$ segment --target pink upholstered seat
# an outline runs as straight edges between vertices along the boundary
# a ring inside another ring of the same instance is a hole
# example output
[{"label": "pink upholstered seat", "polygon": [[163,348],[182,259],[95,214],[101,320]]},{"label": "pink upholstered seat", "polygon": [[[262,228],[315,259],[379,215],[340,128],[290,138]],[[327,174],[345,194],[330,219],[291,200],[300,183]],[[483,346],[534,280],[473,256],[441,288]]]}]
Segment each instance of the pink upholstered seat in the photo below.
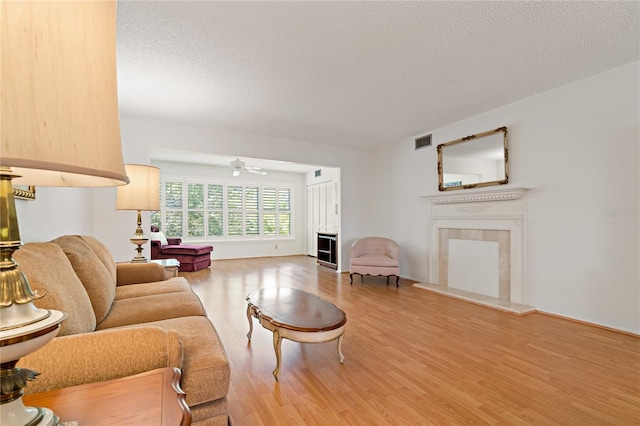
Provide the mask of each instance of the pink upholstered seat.
[{"label": "pink upholstered seat", "polygon": [[357,274],[361,275],[361,282],[364,275],[375,276],[387,276],[387,284],[390,276],[396,276],[396,286],[399,286],[399,249],[397,245],[393,240],[382,237],[365,237],[357,240],[353,243],[350,249],[350,281],[353,282],[353,274]]},{"label": "pink upholstered seat", "polygon": [[[214,247],[210,245],[194,244],[181,244],[181,238],[166,238],[166,242],[154,238],[154,235],[160,234],[157,227],[153,226],[151,228],[152,233],[151,242],[151,259],[165,259],[176,258],[180,263],[179,271],[193,272],[211,266],[211,253]],[[161,234],[160,238],[165,237]]]}]

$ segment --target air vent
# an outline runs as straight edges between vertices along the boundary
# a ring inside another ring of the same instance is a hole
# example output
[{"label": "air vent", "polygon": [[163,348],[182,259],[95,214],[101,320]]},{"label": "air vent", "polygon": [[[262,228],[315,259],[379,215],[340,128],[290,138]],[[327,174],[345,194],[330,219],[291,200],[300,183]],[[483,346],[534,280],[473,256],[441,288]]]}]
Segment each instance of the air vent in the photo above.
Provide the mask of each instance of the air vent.
[{"label": "air vent", "polygon": [[428,147],[432,145],[432,135],[430,134],[425,136],[423,136],[415,139],[415,150],[422,149],[420,148]]},{"label": "air vent", "polygon": [[315,177],[320,177],[321,175],[321,169],[317,169],[319,170],[315,170]]}]

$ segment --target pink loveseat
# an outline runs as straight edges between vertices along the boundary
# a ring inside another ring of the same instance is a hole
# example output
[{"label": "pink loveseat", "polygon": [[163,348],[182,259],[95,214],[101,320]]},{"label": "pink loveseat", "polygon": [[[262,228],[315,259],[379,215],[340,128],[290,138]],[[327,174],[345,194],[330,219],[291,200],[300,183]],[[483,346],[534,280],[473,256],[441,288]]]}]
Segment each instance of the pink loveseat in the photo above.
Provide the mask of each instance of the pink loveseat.
[{"label": "pink loveseat", "polygon": [[200,244],[182,244],[181,238],[166,238],[162,232],[155,226],[151,226],[151,259],[177,259],[180,263],[179,270],[185,272],[194,272],[211,266],[211,253],[213,250],[213,246]]},{"label": "pink loveseat", "polygon": [[350,249],[350,281],[352,285],[354,274],[361,275],[361,283],[363,280],[363,276],[386,276],[388,285],[390,275],[396,277],[396,286],[399,287],[399,249],[397,245],[393,240],[382,237],[365,237],[357,240],[353,243]]}]

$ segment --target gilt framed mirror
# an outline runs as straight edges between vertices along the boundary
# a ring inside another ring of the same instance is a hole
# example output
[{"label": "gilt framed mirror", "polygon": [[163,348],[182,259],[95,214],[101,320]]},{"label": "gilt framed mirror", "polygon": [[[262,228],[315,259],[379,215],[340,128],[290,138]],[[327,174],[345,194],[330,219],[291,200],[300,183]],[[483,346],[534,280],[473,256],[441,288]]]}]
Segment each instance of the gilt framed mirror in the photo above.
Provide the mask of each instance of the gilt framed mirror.
[{"label": "gilt framed mirror", "polygon": [[494,185],[500,185],[508,183],[509,172],[508,167],[508,132],[505,126],[494,130],[472,135],[456,140],[438,145],[437,149],[438,163],[438,190],[443,191],[473,188]]}]

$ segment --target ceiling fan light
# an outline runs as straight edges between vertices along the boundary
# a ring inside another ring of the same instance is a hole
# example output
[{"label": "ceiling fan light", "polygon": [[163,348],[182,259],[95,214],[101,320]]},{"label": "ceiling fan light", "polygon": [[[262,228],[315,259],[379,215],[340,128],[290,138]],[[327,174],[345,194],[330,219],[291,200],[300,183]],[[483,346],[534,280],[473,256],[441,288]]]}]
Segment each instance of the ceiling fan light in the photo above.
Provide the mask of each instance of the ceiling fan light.
[{"label": "ceiling fan light", "polygon": [[266,175],[266,172],[262,171],[260,167],[250,166],[246,166],[246,163],[237,158],[229,163],[234,170],[233,173],[233,177],[239,176],[243,170],[244,171],[260,175]]}]

